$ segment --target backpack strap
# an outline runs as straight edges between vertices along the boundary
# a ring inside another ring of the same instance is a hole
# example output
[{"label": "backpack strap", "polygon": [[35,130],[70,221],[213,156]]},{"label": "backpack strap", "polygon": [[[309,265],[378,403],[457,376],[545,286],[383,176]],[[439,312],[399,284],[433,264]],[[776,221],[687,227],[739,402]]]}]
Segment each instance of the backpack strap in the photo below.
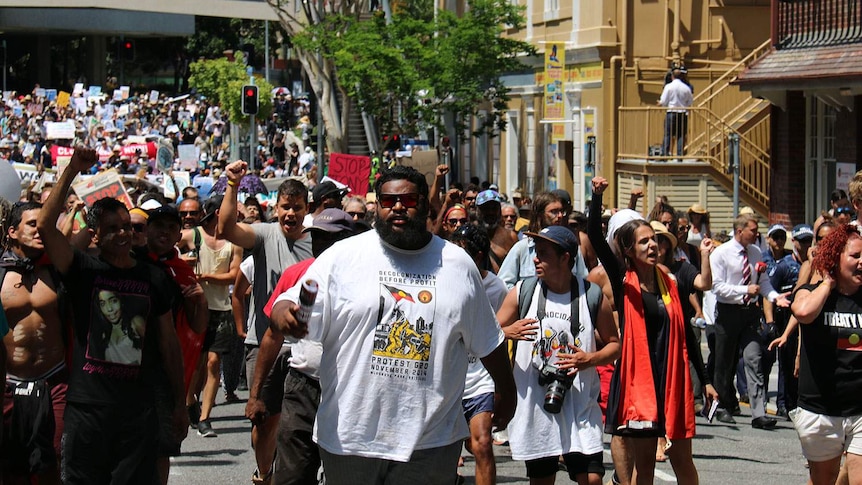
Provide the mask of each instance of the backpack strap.
[{"label": "backpack strap", "polygon": [[531,303],[533,294],[538,284],[538,279],[535,275],[524,279],[521,283],[518,300],[519,319],[524,319]]}]

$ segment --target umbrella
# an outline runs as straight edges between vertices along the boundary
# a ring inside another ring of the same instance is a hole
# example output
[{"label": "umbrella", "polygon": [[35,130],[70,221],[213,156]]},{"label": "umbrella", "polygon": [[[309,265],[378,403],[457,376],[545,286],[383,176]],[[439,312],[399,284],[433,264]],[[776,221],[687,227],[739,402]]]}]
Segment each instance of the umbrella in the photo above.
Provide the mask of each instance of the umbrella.
[{"label": "umbrella", "polygon": [[[269,192],[261,179],[257,175],[251,174],[247,174],[241,181],[238,187],[237,186],[238,192],[251,195],[260,194],[268,194]],[[213,186],[211,192],[215,194],[222,194],[225,192],[227,184],[227,177],[220,177]]]}]

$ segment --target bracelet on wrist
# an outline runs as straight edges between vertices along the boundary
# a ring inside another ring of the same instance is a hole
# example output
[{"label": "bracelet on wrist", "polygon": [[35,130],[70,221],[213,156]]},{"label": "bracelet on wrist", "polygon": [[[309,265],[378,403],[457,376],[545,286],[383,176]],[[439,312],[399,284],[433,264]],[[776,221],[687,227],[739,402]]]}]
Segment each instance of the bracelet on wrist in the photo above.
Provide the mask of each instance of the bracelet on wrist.
[{"label": "bracelet on wrist", "polygon": [[236,182],[232,180],[228,180],[227,185],[233,187],[234,187],[238,185],[237,182]]}]

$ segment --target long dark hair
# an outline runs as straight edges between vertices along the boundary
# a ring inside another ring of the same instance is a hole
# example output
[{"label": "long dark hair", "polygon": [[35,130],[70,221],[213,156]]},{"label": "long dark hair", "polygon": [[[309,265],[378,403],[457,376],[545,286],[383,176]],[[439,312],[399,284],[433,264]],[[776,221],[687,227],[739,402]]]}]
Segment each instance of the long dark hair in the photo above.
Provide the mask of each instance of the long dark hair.
[{"label": "long dark hair", "polygon": [[620,253],[619,255],[624,263],[626,268],[632,267],[633,262],[626,253],[633,248],[636,242],[636,231],[641,227],[645,226],[650,227],[649,223],[641,219],[636,219],[626,223],[618,229],[615,235],[616,243]]}]

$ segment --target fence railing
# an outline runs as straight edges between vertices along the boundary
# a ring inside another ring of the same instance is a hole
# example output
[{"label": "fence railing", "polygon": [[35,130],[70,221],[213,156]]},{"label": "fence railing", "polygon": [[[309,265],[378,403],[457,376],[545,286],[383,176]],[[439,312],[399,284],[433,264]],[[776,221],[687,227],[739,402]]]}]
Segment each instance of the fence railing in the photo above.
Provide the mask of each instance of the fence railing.
[{"label": "fence railing", "polygon": [[[675,140],[670,139],[669,150],[664,150],[668,109],[663,107],[621,107],[618,112],[619,120],[619,159],[640,160],[652,163],[697,162],[709,164],[719,173],[728,178],[731,158],[729,140],[729,135],[734,132],[733,128],[707,108],[693,107],[688,109],[683,155],[677,155]],[[740,134],[740,188],[763,204],[768,204],[770,156],[763,147],[769,147],[769,116],[764,116],[754,122],[745,133]]]},{"label": "fence railing", "polygon": [[837,45],[862,42],[862,0],[778,0],[772,2],[776,47],[780,49]]}]

